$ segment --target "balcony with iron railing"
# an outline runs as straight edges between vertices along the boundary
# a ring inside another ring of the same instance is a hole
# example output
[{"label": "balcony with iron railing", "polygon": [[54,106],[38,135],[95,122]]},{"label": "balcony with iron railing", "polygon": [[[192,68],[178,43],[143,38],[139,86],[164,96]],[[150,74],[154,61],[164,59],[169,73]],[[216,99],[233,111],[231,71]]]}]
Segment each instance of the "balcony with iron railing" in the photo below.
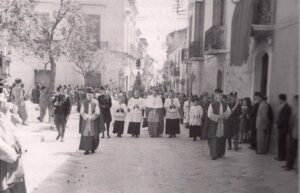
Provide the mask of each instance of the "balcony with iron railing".
[{"label": "balcony with iron railing", "polygon": [[210,29],[206,31],[205,36],[205,54],[217,54],[225,52],[226,45],[225,43],[226,41],[225,30],[224,26],[216,25],[215,25],[210,28]]},{"label": "balcony with iron railing", "polygon": [[264,34],[264,35],[268,34],[274,30],[274,21],[275,1],[273,0],[254,0],[253,10],[252,21],[252,29],[253,35],[259,35]]},{"label": "balcony with iron railing", "polygon": [[188,51],[189,55],[189,59],[198,58],[203,57],[203,43],[200,41],[194,41],[189,44],[189,49]]}]

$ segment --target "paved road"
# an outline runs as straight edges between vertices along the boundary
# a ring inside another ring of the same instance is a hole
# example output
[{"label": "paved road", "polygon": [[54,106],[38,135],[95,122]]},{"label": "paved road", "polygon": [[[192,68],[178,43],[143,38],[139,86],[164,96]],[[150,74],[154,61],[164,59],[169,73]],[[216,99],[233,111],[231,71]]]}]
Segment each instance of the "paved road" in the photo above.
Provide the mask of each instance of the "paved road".
[{"label": "paved road", "polygon": [[[73,115],[70,120],[66,142],[62,143],[51,140],[55,138],[55,132],[39,129],[38,135],[33,136],[33,141],[30,146],[25,165],[30,192],[37,193],[178,193],[277,193],[296,193],[298,177],[295,172],[287,172],[279,168],[284,164],[274,160],[272,155],[265,156],[257,155],[244,146],[240,152],[227,152],[225,158],[215,161],[210,160],[207,143],[206,141],[201,141],[194,142],[187,138],[187,130],[182,128],[182,133],[177,139],[161,138],[149,138],[146,130],[142,130],[142,136],[138,139],[127,136],[102,140],[100,146],[96,154],[84,156],[82,152],[77,151],[79,140],[76,115]],[[42,132],[46,137],[46,142],[42,143],[38,140]]]}]

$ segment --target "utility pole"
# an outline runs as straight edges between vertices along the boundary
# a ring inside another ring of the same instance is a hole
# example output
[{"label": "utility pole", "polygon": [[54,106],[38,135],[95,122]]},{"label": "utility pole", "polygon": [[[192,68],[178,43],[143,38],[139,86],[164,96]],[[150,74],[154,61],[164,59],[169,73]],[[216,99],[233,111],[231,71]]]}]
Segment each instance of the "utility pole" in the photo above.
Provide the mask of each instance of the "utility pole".
[{"label": "utility pole", "polygon": [[183,8],[183,1],[185,0],[174,0],[173,9],[173,11],[177,13],[178,15],[182,15],[185,14],[186,10],[186,9]]}]

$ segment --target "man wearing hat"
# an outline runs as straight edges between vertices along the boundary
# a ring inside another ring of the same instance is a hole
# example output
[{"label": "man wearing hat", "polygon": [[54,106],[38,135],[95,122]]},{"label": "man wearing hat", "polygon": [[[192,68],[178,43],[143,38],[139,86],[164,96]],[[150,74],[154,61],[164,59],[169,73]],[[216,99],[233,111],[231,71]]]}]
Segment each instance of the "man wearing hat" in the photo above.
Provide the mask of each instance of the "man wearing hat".
[{"label": "man wearing hat", "polygon": [[231,92],[229,95],[229,105],[231,112],[231,114],[227,121],[227,134],[228,146],[228,150],[231,150],[232,148],[232,141],[233,139],[234,150],[237,151],[238,151],[238,147],[239,131],[239,117],[241,116],[242,112],[241,106],[237,98],[237,92]]},{"label": "man wearing hat", "polygon": [[222,101],[222,95],[223,91],[220,89],[216,89],[215,91],[215,95],[214,99],[209,106],[208,111],[208,117],[210,121],[208,132],[208,143],[210,150],[211,159],[214,160],[220,158],[225,155],[226,142],[225,133],[225,128],[224,121],[230,116],[231,112],[229,107],[226,103]]},{"label": "man wearing hat", "polygon": [[94,153],[97,148],[99,144],[100,123],[99,120],[100,114],[100,110],[97,99],[93,99],[94,93],[92,88],[87,88],[86,93],[86,99],[83,100],[81,104],[80,113],[80,129],[81,137],[79,149],[85,151],[85,155],[91,153],[89,152]]}]

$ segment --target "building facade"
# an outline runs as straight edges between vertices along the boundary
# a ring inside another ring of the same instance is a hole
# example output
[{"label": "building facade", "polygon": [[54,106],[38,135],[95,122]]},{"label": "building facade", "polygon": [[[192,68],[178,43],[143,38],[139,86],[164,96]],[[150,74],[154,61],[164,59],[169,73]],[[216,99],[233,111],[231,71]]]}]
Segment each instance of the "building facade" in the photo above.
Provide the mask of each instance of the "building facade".
[{"label": "building facade", "polygon": [[168,35],[166,39],[167,53],[167,61],[165,65],[166,71],[167,74],[168,72],[169,89],[171,89],[179,93],[185,92],[185,89],[184,82],[187,77],[186,76],[186,66],[185,68],[186,53],[187,47],[186,49],[187,33],[187,28],[185,28],[180,30],[172,32]]},{"label": "building facade", "polygon": [[[83,12],[90,16],[96,21],[96,25],[90,26],[90,34],[96,41],[100,49],[105,50],[104,68],[99,69],[98,73],[101,80],[101,85],[108,85],[111,87],[119,87],[127,90],[129,83],[126,77],[128,75],[127,68],[135,64],[137,58],[137,48],[138,38],[141,34],[141,33],[136,26],[135,20],[138,13],[135,5],[135,1],[129,0],[84,0],[80,1]],[[11,59],[11,81],[18,77],[23,80],[28,90],[33,87],[34,83],[46,84],[45,80],[47,81],[43,74],[43,72],[46,77],[47,71],[44,71],[44,64],[33,57],[24,56],[17,50],[12,50]],[[67,58],[60,57],[57,63],[57,70],[56,81],[57,85],[61,84],[82,85],[84,84],[84,79],[81,75],[74,71],[74,64],[70,63]],[[36,10],[38,13],[49,17],[58,7],[58,0],[37,0]]]},{"label": "building facade", "polygon": [[231,34],[231,25],[232,17],[235,5],[230,0],[189,0],[188,7],[188,37],[187,41],[188,53],[188,59],[186,62],[186,68],[187,78],[185,82],[186,90],[186,94],[191,95],[195,94],[199,95],[205,92],[213,92],[217,87],[226,90],[224,82],[225,80],[225,70],[227,65],[229,67]]},{"label": "building facade", "polygon": [[[268,97],[268,101],[271,105],[273,110],[275,121],[280,109],[278,99],[278,95],[282,93],[287,95],[290,103],[294,95],[298,94],[299,90],[299,63],[298,54],[299,50],[298,43],[299,24],[298,11],[298,1],[295,0],[286,2],[271,0],[254,0],[252,1],[240,1],[236,7],[236,18],[239,18],[239,21],[250,21],[245,23],[245,26],[236,25],[234,30],[232,36],[237,33],[246,35],[242,38],[250,41],[239,41],[239,38],[232,42],[234,45],[232,49],[231,60],[234,65],[230,67],[239,74],[234,82],[242,81],[248,83],[243,86],[238,87],[237,91],[252,97],[256,91],[261,92]],[[277,129],[275,123],[272,131],[271,152],[275,153],[277,150]],[[245,9],[249,14],[249,18],[243,18],[240,13],[245,13]],[[242,28],[249,29],[250,33],[243,31]],[[232,22],[237,23],[238,19]],[[241,50],[238,52],[235,50]]]},{"label": "building facade", "polygon": [[[264,94],[268,97],[268,101],[271,105],[276,119],[280,108],[278,101],[278,94],[283,93],[288,95],[289,101],[298,93],[299,81],[298,75],[299,70],[298,61],[298,54],[299,50],[298,43],[298,30],[299,26],[298,11],[298,1],[292,0],[287,2],[272,0],[242,0],[238,1],[224,0],[190,0],[188,8],[188,36],[187,45],[189,54],[189,58],[186,63],[187,73],[188,78],[185,83],[187,87],[187,94],[200,94],[205,91],[212,93],[217,88],[222,88],[226,94],[237,90],[239,98],[249,97],[253,99],[254,93],[258,91]],[[275,124],[272,131],[271,152],[276,152],[277,146],[277,130]]]}]

